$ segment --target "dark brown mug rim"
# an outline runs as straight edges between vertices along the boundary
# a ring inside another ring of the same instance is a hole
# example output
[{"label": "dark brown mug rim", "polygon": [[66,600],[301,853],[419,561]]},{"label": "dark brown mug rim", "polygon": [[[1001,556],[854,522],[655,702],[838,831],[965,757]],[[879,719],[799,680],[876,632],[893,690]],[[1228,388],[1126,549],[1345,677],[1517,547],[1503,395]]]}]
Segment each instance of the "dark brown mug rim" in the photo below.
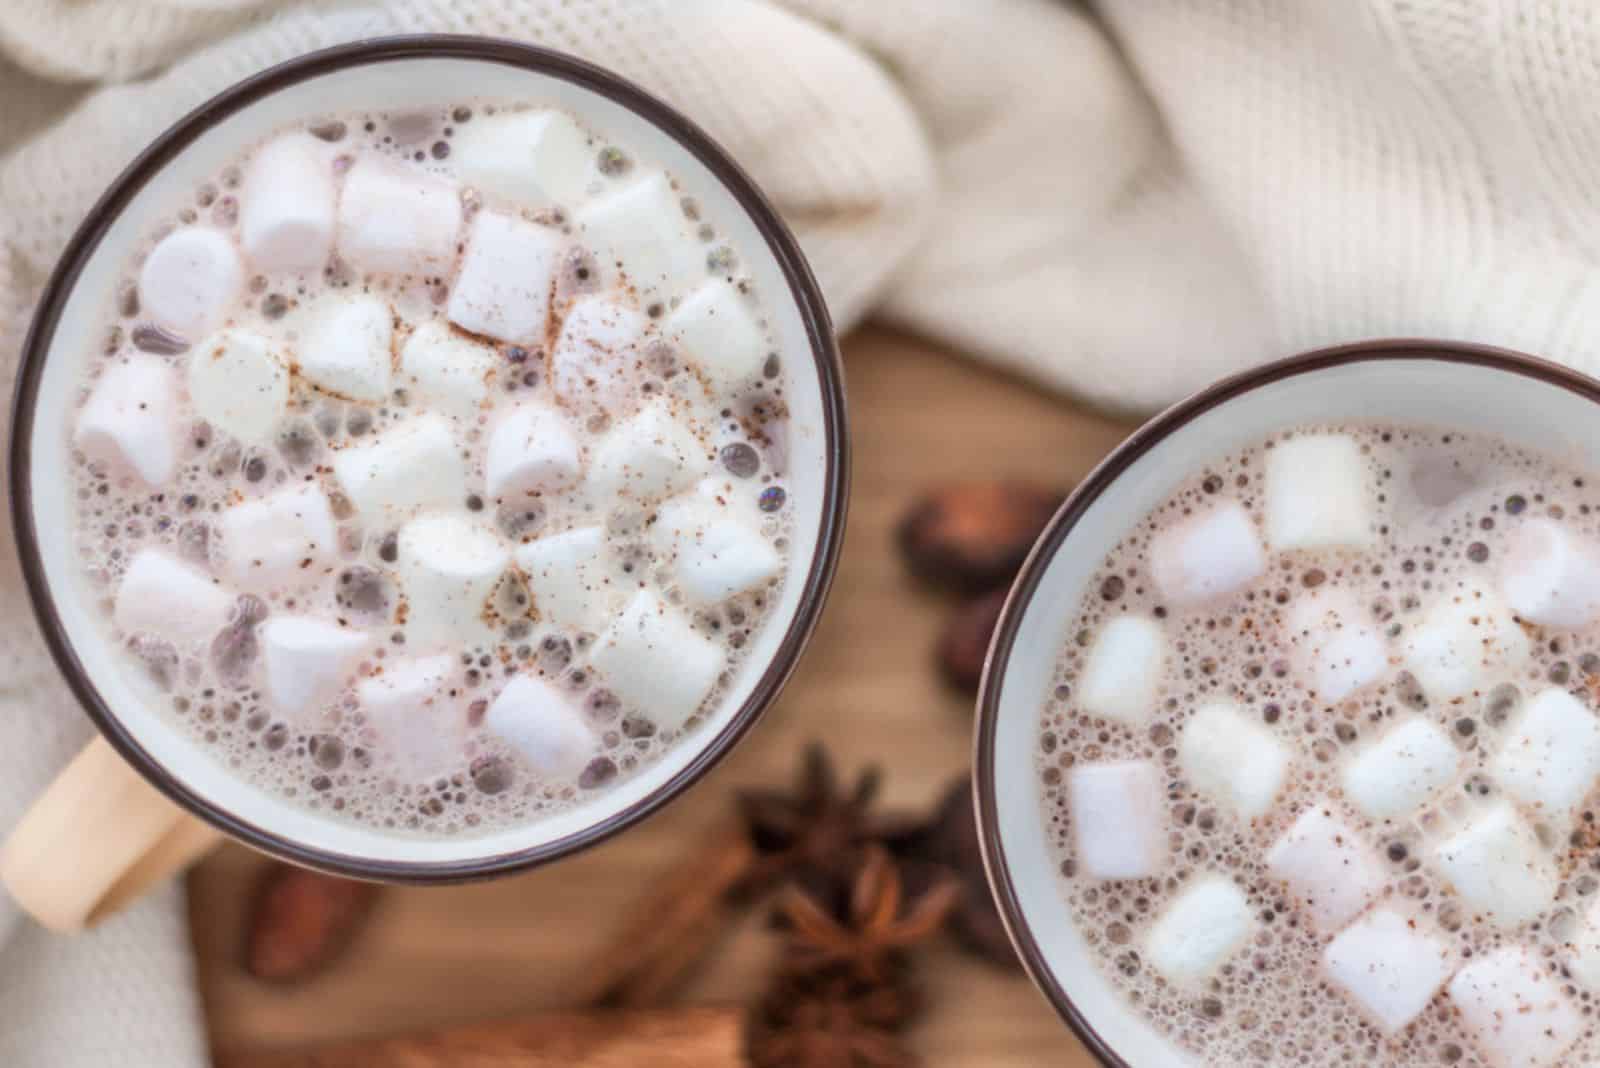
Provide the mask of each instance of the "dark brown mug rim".
[{"label": "dark brown mug rim", "polygon": [[[30,602],[51,653],[72,691],[98,729],[134,768],[171,800],[223,832],[262,851],[297,864],[352,877],[393,882],[438,884],[486,878],[532,868],[594,845],[635,824],[673,800],[717,764],[771,706],[792,673],[815,628],[835,572],[844,529],[850,472],[843,368],[824,297],[793,235],[749,176],[706,132],[673,108],[614,73],[564,53],[502,39],[458,35],[428,34],[367,39],[298,56],[234,84],[184,116],[140,153],[99,198],[72,237],[49,278],[24,343],[14,399],[9,467],[11,516]],[[754,224],[777,263],[804,324],[821,391],[827,467],[817,543],[795,615],[765,672],[730,721],[671,779],[639,801],[577,832],[524,849],[457,861],[433,863],[374,860],[311,847],[240,818],[195,791],[151,756],[113,713],[76,656],[46,580],[33,516],[30,474],[34,417],[44,365],[62,312],[82,270],[133,196],[204,132],[264,97],[314,77],[378,63],[440,58],[493,63],[563,80],[595,93],[635,113],[689,151],[735,199]]]},{"label": "dark brown mug rim", "polygon": [[1507,349],[1470,343],[1423,339],[1380,339],[1320,349],[1270,362],[1227,377],[1168,408],[1139,427],[1099,463],[1071,493],[1037,540],[1009,593],[988,651],[978,699],[974,743],[974,798],[981,850],[991,890],[1010,940],[1030,978],[1087,1049],[1107,1068],[1134,1068],[1112,1048],[1057,979],[1023,911],[1006,855],[1000,828],[996,792],[995,744],[1005,674],[1027,610],[1048,568],[1084,514],[1138,460],[1195,419],[1237,397],[1276,382],[1345,365],[1395,360],[1426,360],[1485,367],[1555,385],[1600,405],[1600,381],[1549,361]]}]

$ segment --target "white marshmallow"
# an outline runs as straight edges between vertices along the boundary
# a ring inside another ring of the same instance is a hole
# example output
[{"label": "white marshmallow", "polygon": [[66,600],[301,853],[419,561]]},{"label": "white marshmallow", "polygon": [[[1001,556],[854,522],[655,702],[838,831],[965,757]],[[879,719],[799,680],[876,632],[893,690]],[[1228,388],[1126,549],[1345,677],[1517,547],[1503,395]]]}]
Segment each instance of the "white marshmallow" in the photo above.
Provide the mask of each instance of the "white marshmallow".
[{"label": "white marshmallow", "polygon": [[1377,742],[1366,747],[1350,759],[1343,769],[1341,781],[1346,798],[1360,811],[1373,820],[1394,820],[1412,814],[1431,797],[1455,779],[1461,758],[1460,752],[1440,728],[1423,718],[1411,718],[1390,730]]},{"label": "white marshmallow", "polygon": [[251,332],[228,329],[213,335],[194,349],[188,364],[188,389],[195,413],[220,430],[246,443],[259,444],[269,440],[288,407],[289,373],[281,357],[265,338]]},{"label": "white marshmallow", "polygon": [[1582,627],[1600,619],[1600,548],[1556,521],[1542,517],[1527,520],[1512,535],[1500,569],[1500,588],[1509,607],[1524,619],[1539,624],[1562,627]]},{"label": "white marshmallow", "polygon": [[1241,819],[1250,820],[1267,813],[1282,786],[1292,756],[1289,748],[1258,720],[1245,716],[1239,706],[1230,702],[1213,702],[1200,707],[1183,729],[1179,745],[1179,762],[1192,787],[1234,811]]},{"label": "white marshmallow", "polygon": [[356,270],[365,272],[447,276],[453,267],[462,219],[461,197],[455,184],[386,160],[364,157],[356,160],[347,174],[339,201],[336,244],[341,257]]},{"label": "white marshmallow", "polygon": [[1294,664],[1318,700],[1334,705],[1381,678],[1388,667],[1388,645],[1380,629],[1366,621],[1365,614],[1349,592],[1331,587],[1302,594],[1287,609],[1285,623],[1287,636],[1294,647]]},{"label": "white marshmallow", "polygon": [[312,311],[313,319],[300,344],[297,363],[300,374],[316,387],[340,397],[375,404],[384,402],[390,394],[393,359],[393,312],[385,301],[370,295],[347,296],[332,294],[324,297]]},{"label": "white marshmallow", "polygon": [[1203,875],[1187,886],[1152,926],[1145,938],[1146,953],[1150,962],[1168,981],[1181,988],[1193,988],[1201,984],[1244,944],[1257,922],[1243,893],[1232,880],[1223,875]]},{"label": "white marshmallow", "polygon": [[623,188],[590,201],[575,214],[586,245],[593,249],[606,272],[619,269],[641,298],[666,299],[681,294],[707,274],[705,245],[699,240],[682,209],[681,198],[663,174],[653,173]]},{"label": "white marshmallow", "polygon": [[305,273],[321,271],[332,252],[337,191],[328,147],[307,133],[295,132],[280,137],[264,145],[255,155],[245,171],[239,213],[241,244],[254,269],[264,273],[288,272]]},{"label": "white marshmallow", "polygon": [[1348,994],[1370,1020],[1385,1034],[1394,1035],[1420,1015],[1451,974],[1451,946],[1420,919],[1412,920],[1382,906],[1366,914],[1332,940],[1323,953],[1324,967],[1331,979]]},{"label": "white marshmallow", "polygon": [[450,770],[460,763],[467,726],[465,711],[450,686],[459,660],[451,653],[403,661],[387,660],[380,674],[362,680],[355,688],[361,709],[382,742],[380,753],[388,756],[401,774],[423,779]]},{"label": "white marshmallow", "polygon": [[1563,689],[1551,686],[1529,700],[1489,765],[1490,774],[1505,791],[1546,818],[1564,818],[1591,791],[1600,775],[1600,721],[1576,698]]},{"label": "white marshmallow", "polygon": [[244,265],[232,241],[220,231],[194,225],[176,230],[160,241],[150,252],[141,269],[138,285],[139,301],[143,314],[160,326],[192,342],[207,335],[221,325],[243,289]]},{"label": "white marshmallow", "polygon": [[476,116],[469,124],[457,126],[450,158],[463,182],[485,193],[534,210],[553,205],[573,206],[586,196],[589,186],[599,178],[596,150],[587,134],[563,113],[556,111],[524,111],[492,116]]},{"label": "white marshmallow", "polygon": [[135,474],[146,483],[155,487],[166,483],[175,472],[178,455],[178,429],[176,421],[176,375],[170,364],[155,356],[136,354],[123,361],[107,364],[78,417],[73,443],[92,461]]},{"label": "white marshmallow", "polygon": [[462,420],[470,419],[478,413],[489,394],[491,380],[500,364],[495,350],[454,331],[445,322],[430,320],[416,327],[401,350],[401,376],[407,387],[423,402]]},{"label": "white marshmallow", "polygon": [[113,614],[116,626],[126,635],[151,634],[178,642],[191,643],[207,642],[229,622],[235,598],[208,575],[162,550],[145,548],[131,559],[118,587]]},{"label": "white marshmallow", "polygon": [[1496,594],[1480,586],[1472,586],[1447,594],[1431,608],[1422,622],[1402,639],[1403,661],[1430,700],[1448,700],[1487,690],[1499,678],[1519,668],[1530,654],[1528,638]]},{"label": "white marshmallow", "polygon": [[402,522],[414,512],[430,508],[447,508],[460,505],[466,497],[465,476],[461,455],[447,420],[437,413],[425,413],[386,430],[367,445],[345,447],[336,453],[331,463],[343,489],[365,521],[378,526]]},{"label": "white marshmallow", "polygon": [[1463,829],[1434,848],[1436,866],[1468,905],[1500,926],[1512,927],[1538,916],[1553,900],[1558,880],[1548,853],[1509,802],[1500,801],[1479,812]]},{"label": "white marshmallow", "polygon": [[527,581],[538,618],[561,625],[593,628],[602,624],[609,616],[607,604],[616,589],[611,580],[604,527],[596,525],[538,538],[516,549],[515,562]]},{"label": "white marshmallow", "polygon": [[1306,909],[1315,930],[1324,933],[1335,931],[1359,914],[1382,890],[1387,880],[1382,860],[1372,848],[1322,804],[1308,808],[1276,842],[1266,857],[1271,875],[1286,884],[1294,903]]},{"label": "white marshmallow", "polygon": [[591,665],[601,673],[604,684],[624,700],[634,704],[661,729],[677,730],[699,707],[716,684],[724,666],[725,654],[719,644],[696,633],[682,613],[653,592],[640,591],[628,601],[622,612],[600,636],[591,655]]},{"label": "white marshmallow", "polygon": [[517,406],[499,416],[490,435],[485,454],[486,493],[494,500],[509,501],[559,490],[577,481],[581,471],[581,456],[578,442],[565,416],[556,408],[540,402],[528,402]]},{"label": "white marshmallow", "polygon": [[573,407],[594,404],[612,411],[626,406],[636,393],[639,376],[637,366],[642,357],[642,347],[649,323],[645,317],[633,309],[604,297],[585,297],[573,303],[564,320],[551,357],[551,386],[557,397]]},{"label": "white marshmallow", "polygon": [[222,537],[223,567],[229,580],[241,587],[259,592],[325,579],[325,565],[336,558],[338,550],[336,526],[327,497],[315,483],[302,482],[225,508],[217,523]]},{"label": "white marshmallow", "polygon": [[412,519],[400,529],[398,539],[398,570],[407,604],[406,630],[408,646],[415,650],[453,642],[457,644],[486,627],[485,608],[509,561],[509,554],[492,529],[456,514],[444,513]]},{"label": "white marshmallow", "polygon": [[665,324],[665,335],[681,348],[716,387],[725,390],[735,388],[760,375],[769,349],[765,334],[746,300],[733,285],[721,278],[703,284],[684,299]]},{"label": "white marshmallow", "polygon": [[621,497],[643,504],[677,493],[695,484],[709,470],[708,449],[688,427],[674,417],[664,400],[649,405],[627,421],[612,428],[596,445],[589,485],[602,504],[611,504]]},{"label": "white marshmallow", "polygon": [[549,683],[524,675],[518,675],[511,680],[489,707],[484,722],[485,727],[518,752],[539,776],[550,778],[571,778],[581,772],[597,751],[597,739],[580,712],[566,696]]},{"label": "white marshmallow", "polygon": [[1161,771],[1151,762],[1139,760],[1093,764],[1080,763],[1068,772],[1068,793],[1079,870],[1086,877],[1099,880],[1142,878],[1159,874],[1167,864],[1166,801]]},{"label": "white marshmallow", "polygon": [[1164,530],[1152,539],[1149,549],[1150,571],[1161,596],[1174,607],[1184,608],[1198,605],[1238,590],[1261,574],[1267,562],[1253,522],[1241,504],[1229,500]]},{"label": "white marshmallow", "polygon": [[1447,989],[1474,1044],[1490,1068],[1551,1068],[1565,1062],[1564,1054],[1584,1031],[1583,1016],[1561,989],[1560,983],[1545,971],[1537,955],[1520,946],[1507,946],[1471,962],[1453,977]]},{"label": "white marshmallow", "polygon": [[669,566],[677,585],[691,602],[704,603],[721,601],[771,579],[780,572],[783,559],[758,529],[736,516],[734,508],[711,501],[698,494],[688,494],[662,504],[648,533],[659,558]]},{"label": "white marshmallow", "polygon": [[558,231],[511,216],[482,210],[473,218],[461,266],[446,309],[450,320],[470,332],[514,344],[530,345],[543,342],[556,271],[563,242]]},{"label": "white marshmallow", "polygon": [[1155,711],[1166,647],[1165,635],[1159,623],[1144,616],[1122,615],[1104,624],[1096,635],[1077,683],[1077,701],[1087,714],[1137,726],[1146,723]]},{"label": "white marshmallow", "polygon": [[1370,546],[1373,537],[1371,507],[1370,476],[1356,440],[1344,434],[1310,434],[1279,441],[1266,455],[1264,504],[1268,544],[1276,551],[1343,547],[1360,549]]},{"label": "white marshmallow", "polygon": [[366,634],[315,617],[273,615],[260,627],[261,645],[268,695],[279,710],[292,717],[299,717],[311,706],[332,696],[349,675],[370,640]]},{"label": "white marshmallow", "polygon": [[1582,918],[1569,946],[1568,968],[1574,977],[1592,992],[1600,992],[1600,900],[1596,900]]}]

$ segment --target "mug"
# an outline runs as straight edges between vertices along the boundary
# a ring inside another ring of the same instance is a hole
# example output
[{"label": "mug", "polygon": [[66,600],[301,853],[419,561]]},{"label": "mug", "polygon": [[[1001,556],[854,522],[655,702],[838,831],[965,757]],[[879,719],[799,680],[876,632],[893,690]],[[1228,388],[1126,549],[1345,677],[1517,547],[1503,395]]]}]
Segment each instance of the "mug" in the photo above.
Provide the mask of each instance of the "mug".
[{"label": "mug", "polygon": [[[69,931],[99,919],[208,848],[221,833],[290,862],[349,877],[407,883],[441,883],[504,875],[566,856],[630,827],[684,791],[719,761],[772,704],[798,661],[818,620],[836,565],[844,525],[849,465],[842,368],[824,299],[795,240],[749,177],[710,137],[681,114],[614,74],[561,53],[500,39],[431,35],[367,40],[302,56],[249,78],[189,113],[136,158],[92,208],[48,281],[23,349],[10,450],[12,522],[32,606],[56,663],[100,734],[33,805],[0,853],[0,877],[21,905],[49,927]],[[389,111],[447,104],[452,97],[525,100],[568,109],[605,135],[657,158],[742,251],[742,263],[763,293],[789,378],[788,499],[794,509],[789,570],[776,603],[718,704],[693,734],[628,780],[547,819],[480,835],[425,840],[324,818],[232,776],[215,757],[154,709],[154,693],[128,670],[94,611],[71,543],[68,421],[84,365],[98,350],[100,325],[120,274],[153,220],[170,216],[202,181],[274,129],[327,112]]]},{"label": "mug", "polygon": [[1325,349],[1267,364],[1223,380],[1170,408],[1139,428],[1082,481],[1042,533],[1009,595],[991,643],[979,698],[975,743],[974,791],[982,850],[990,885],[1013,943],[1034,983],[1089,1050],[1110,1068],[1189,1066],[1198,1062],[1149,1024],[1101,977],[1096,959],[1069,914],[1047,828],[1035,761],[1041,717],[1056,683],[1054,672],[1087,581],[1117,542],[1184,480],[1209,462],[1278,431],[1313,423],[1385,423],[1442,426],[1491,435],[1582,468],[1600,469],[1600,383],[1568,368],[1510,351],[1471,344],[1425,340],[1383,340]]}]

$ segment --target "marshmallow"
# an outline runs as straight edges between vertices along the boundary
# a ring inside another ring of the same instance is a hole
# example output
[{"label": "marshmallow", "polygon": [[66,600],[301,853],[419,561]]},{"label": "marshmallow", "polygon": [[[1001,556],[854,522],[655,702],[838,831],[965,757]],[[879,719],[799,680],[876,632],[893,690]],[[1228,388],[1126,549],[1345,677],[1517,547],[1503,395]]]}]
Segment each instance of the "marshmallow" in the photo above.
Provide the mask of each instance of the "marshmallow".
[{"label": "marshmallow", "polygon": [[1455,779],[1461,759],[1459,751],[1439,727],[1422,718],[1411,718],[1389,731],[1380,739],[1351,758],[1343,769],[1341,781],[1346,798],[1360,811],[1373,820],[1395,820],[1413,813],[1432,796]]},{"label": "marshmallow", "polygon": [[642,345],[649,324],[645,317],[630,308],[604,297],[585,297],[575,302],[567,313],[551,356],[551,385],[557,397],[573,407],[592,403],[612,410],[624,407],[636,391]]},{"label": "marshmallow", "polygon": [[107,364],[79,415],[73,443],[91,460],[134,473],[149,485],[158,486],[168,481],[175,472],[178,455],[178,432],[176,420],[176,376],[169,363],[157,357],[137,353],[126,360]]},{"label": "marshmallow", "polygon": [[1137,726],[1146,723],[1155,710],[1165,655],[1166,640],[1160,624],[1144,616],[1122,615],[1107,622],[1096,635],[1077,683],[1077,701],[1087,714]]},{"label": "marshmallow", "polygon": [[393,313],[386,302],[371,295],[344,296],[335,294],[324,297],[315,309],[313,321],[298,350],[298,371],[316,387],[343,398],[375,404],[384,402],[389,397],[392,366]]},{"label": "marshmallow", "polygon": [[261,643],[268,695],[279,710],[292,717],[298,717],[314,704],[332,696],[348,676],[370,640],[366,634],[313,617],[273,615],[261,627]]},{"label": "marshmallow", "polygon": [[665,401],[659,401],[646,407],[629,420],[611,429],[595,446],[593,465],[589,483],[602,502],[609,505],[621,497],[644,503],[675,494],[693,485],[708,471],[708,449],[691,430],[673,416]]},{"label": "marshmallow", "polygon": [[1347,591],[1325,587],[1301,596],[1287,609],[1285,624],[1288,637],[1295,649],[1294,660],[1299,672],[1320,702],[1336,704],[1379,679],[1388,667],[1388,646],[1380,630],[1364,621],[1364,613]]},{"label": "marshmallow", "polygon": [[241,245],[255,270],[266,273],[285,272],[308,273],[322,270],[332,251],[337,190],[331,160],[325,146],[307,133],[289,133],[266,144],[256,153],[245,172],[239,214]]},{"label": "marshmallow", "polygon": [[207,642],[229,622],[234,597],[204,572],[181,561],[165,551],[147,548],[139,551],[130,561],[117,589],[113,615],[116,626],[126,635],[150,634],[185,643]]},{"label": "marshmallow", "polygon": [[416,327],[401,350],[401,376],[407,387],[424,403],[462,420],[475,416],[489,395],[490,381],[500,363],[495,350],[458,333],[445,323],[431,319]]},{"label": "marshmallow", "polygon": [[530,345],[543,342],[556,270],[563,242],[558,231],[511,216],[482,210],[472,220],[460,271],[453,286],[447,308],[448,319],[467,331],[515,344]]},{"label": "marshmallow", "polygon": [[572,206],[584,198],[590,185],[600,177],[596,165],[597,153],[587,134],[562,112],[541,110],[475,117],[469,124],[457,126],[450,158],[463,182],[485,193],[535,210],[553,205]]},{"label": "marshmallow", "polygon": [[1402,642],[1404,662],[1430,700],[1448,700],[1487,690],[1499,677],[1518,669],[1529,655],[1529,641],[1521,628],[1497,596],[1482,587],[1472,586],[1448,594],[1431,608],[1422,623],[1410,631]]},{"label": "marshmallow", "polygon": [[517,406],[499,417],[489,438],[485,456],[486,493],[495,500],[513,500],[559,490],[576,482],[582,469],[579,444],[565,417],[559,410],[541,402],[529,402]]},{"label": "marshmallow", "polygon": [[547,682],[519,674],[511,680],[489,707],[484,722],[485,727],[521,755],[537,774],[546,778],[571,778],[581,772],[598,749],[597,739],[580,712],[567,697]]},{"label": "marshmallow", "polygon": [[761,374],[769,348],[767,339],[747,300],[733,285],[721,278],[703,284],[684,299],[665,324],[665,335],[684,350],[717,389],[730,390]]},{"label": "marshmallow", "polygon": [[1166,798],[1161,773],[1154,763],[1141,760],[1092,764],[1080,763],[1068,772],[1068,793],[1079,870],[1087,877],[1099,880],[1142,878],[1159,874],[1167,864],[1168,850],[1165,824]]},{"label": "marshmallow", "polygon": [[1227,501],[1160,532],[1151,541],[1148,552],[1152,577],[1162,597],[1176,607],[1191,607],[1234,592],[1259,576],[1267,565],[1260,540],[1248,514],[1238,502]]},{"label": "marshmallow", "polygon": [[664,300],[680,294],[707,275],[706,252],[683,211],[680,195],[674,191],[665,175],[656,172],[589,202],[575,216],[585,242],[606,269],[618,268],[642,298]]},{"label": "marshmallow", "polygon": [[450,685],[458,662],[454,654],[443,654],[404,661],[388,660],[380,673],[360,681],[356,689],[358,700],[368,722],[381,737],[382,750],[402,774],[422,779],[447,771],[460,763],[467,724],[465,713]]},{"label": "marshmallow", "polygon": [[1230,702],[1213,702],[1200,707],[1185,726],[1179,745],[1179,763],[1191,786],[1234,811],[1241,819],[1250,820],[1265,814],[1281,788],[1292,756],[1289,749],[1262,723],[1243,714],[1239,706]]},{"label": "marshmallow", "polygon": [[463,210],[455,184],[389,161],[363,156],[350,167],[339,202],[337,222],[337,248],[344,260],[358,271],[379,273],[448,275],[454,263]]},{"label": "marshmallow", "polygon": [[1387,879],[1381,858],[1352,830],[1321,805],[1308,808],[1276,842],[1267,855],[1268,868],[1273,877],[1285,883],[1295,903],[1306,908],[1315,930],[1324,933],[1335,931],[1359,914],[1382,891]]},{"label": "marshmallow", "polygon": [[599,627],[608,617],[607,602],[614,587],[609,574],[605,530],[599,525],[579,528],[533,540],[515,550],[515,563],[526,579],[538,618],[561,625],[588,628]]},{"label": "marshmallow", "polygon": [[218,529],[222,536],[225,574],[237,586],[258,591],[266,591],[324,578],[323,565],[337,557],[338,547],[336,527],[327,497],[315,483],[305,482],[283,488],[263,497],[228,506],[218,519]]},{"label": "marshmallow", "polygon": [[602,676],[606,685],[624,700],[635,705],[660,728],[676,731],[700,706],[716,684],[724,666],[725,655],[719,644],[696,633],[682,613],[653,592],[640,591],[628,601],[622,612],[600,636],[591,655],[591,664]]},{"label": "marshmallow", "polygon": [[207,335],[223,323],[244,285],[244,265],[232,241],[219,230],[193,226],[174,231],[152,248],[141,269],[138,284],[139,303],[145,314],[158,325],[191,342]]},{"label": "marshmallow", "polygon": [[1451,974],[1451,946],[1421,920],[1411,920],[1388,908],[1380,907],[1365,915],[1333,939],[1324,952],[1323,965],[1330,978],[1351,997],[1369,1019],[1385,1034],[1394,1035],[1420,1015]]},{"label": "marshmallow", "polygon": [[188,367],[189,398],[197,414],[220,430],[246,443],[257,444],[270,440],[277,425],[287,409],[289,392],[289,373],[282,360],[264,337],[244,331],[228,329],[213,335],[193,350]]},{"label": "marshmallow", "polygon": [[718,602],[773,578],[782,569],[782,558],[757,528],[734,515],[734,509],[694,494],[670,500],[660,507],[648,533],[659,558],[669,565],[676,583],[690,601],[701,603]]},{"label": "marshmallow", "polygon": [[1535,623],[1561,627],[1583,627],[1600,619],[1600,548],[1551,518],[1529,518],[1513,534],[1500,570],[1500,588],[1509,607],[1521,617]]},{"label": "marshmallow", "polygon": [[415,650],[442,644],[461,644],[464,636],[485,628],[485,608],[509,561],[509,554],[491,528],[454,514],[446,513],[414,518],[400,529],[398,539],[398,570],[407,604],[406,629],[408,645]]},{"label": "marshmallow", "polygon": [[1373,525],[1369,502],[1372,496],[1366,462],[1355,439],[1343,434],[1309,434],[1281,440],[1266,452],[1264,510],[1268,544],[1275,550],[1343,548],[1365,549],[1372,543]]},{"label": "marshmallow", "polygon": [[1600,900],[1596,900],[1583,917],[1569,946],[1568,969],[1574,977],[1592,992],[1600,992]]},{"label": "marshmallow", "polygon": [[1434,855],[1437,866],[1461,898],[1472,908],[1500,926],[1512,927],[1531,919],[1547,908],[1555,896],[1557,877],[1547,851],[1508,801],[1493,803],[1475,816],[1463,829],[1436,847]]},{"label": "marshmallow", "polygon": [[1230,878],[1215,874],[1202,876],[1186,887],[1152,926],[1145,939],[1147,957],[1156,970],[1175,986],[1192,989],[1200,985],[1243,945],[1257,924],[1244,894]]},{"label": "marshmallow", "polygon": [[1546,972],[1536,954],[1521,946],[1507,946],[1471,962],[1453,977],[1447,990],[1471,1039],[1489,1068],[1551,1068],[1565,1062],[1564,1054],[1584,1031],[1583,1016],[1561,989],[1560,982]]},{"label": "marshmallow", "polygon": [[1563,818],[1590,792],[1600,774],[1600,721],[1579,700],[1561,688],[1549,687],[1530,699],[1488,766],[1492,777],[1507,793],[1547,818]]},{"label": "marshmallow", "polygon": [[461,456],[447,420],[437,413],[426,413],[386,430],[366,446],[349,446],[337,452],[331,462],[343,490],[367,522],[378,526],[401,522],[420,509],[457,507],[466,497],[465,476]]}]

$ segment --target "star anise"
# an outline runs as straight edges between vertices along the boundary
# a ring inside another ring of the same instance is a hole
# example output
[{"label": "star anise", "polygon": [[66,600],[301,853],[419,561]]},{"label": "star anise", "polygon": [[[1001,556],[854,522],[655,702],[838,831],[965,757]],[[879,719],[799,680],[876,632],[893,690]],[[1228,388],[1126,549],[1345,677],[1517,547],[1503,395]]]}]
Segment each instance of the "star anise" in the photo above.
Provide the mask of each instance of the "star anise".
[{"label": "star anise", "polygon": [[794,1004],[784,1023],[778,1026],[763,1026],[753,1029],[749,1041],[749,1056],[756,1068],[914,1068],[920,1062],[891,1032],[863,1023],[858,1006],[848,1000],[808,997]]},{"label": "star anise", "polygon": [[830,874],[844,874],[855,868],[861,847],[879,834],[871,808],[881,785],[881,768],[872,764],[862,770],[848,791],[843,789],[834,764],[821,744],[813,743],[807,748],[794,790],[752,789],[739,792],[737,802],[758,858],[744,885],[749,892],[767,889],[801,872],[812,870]]}]

